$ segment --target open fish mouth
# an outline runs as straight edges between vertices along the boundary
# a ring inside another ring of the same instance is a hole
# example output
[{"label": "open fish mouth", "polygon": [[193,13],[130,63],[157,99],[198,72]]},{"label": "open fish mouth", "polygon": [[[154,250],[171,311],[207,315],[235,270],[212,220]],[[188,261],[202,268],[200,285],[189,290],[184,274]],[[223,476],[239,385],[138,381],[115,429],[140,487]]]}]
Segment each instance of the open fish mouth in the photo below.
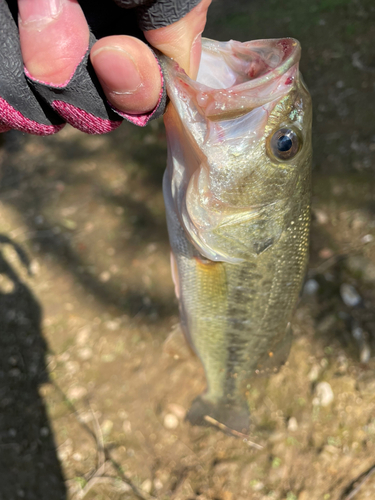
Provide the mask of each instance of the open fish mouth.
[{"label": "open fish mouth", "polygon": [[232,41],[222,43],[207,39],[202,39],[202,55],[200,67],[196,81],[191,80],[176,64],[172,71],[175,77],[180,73],[182,85],[188,83],[191,88],[195,90],[195,103],[200,112],[211,120],[219,119],[221,120],[247,113],[252,109],[261,106],[285,93],[285,86],[291,85],[295,77],[295,66],[299,63],[301,49],[298,41],[292,38],[260,40],[243,43]]}]

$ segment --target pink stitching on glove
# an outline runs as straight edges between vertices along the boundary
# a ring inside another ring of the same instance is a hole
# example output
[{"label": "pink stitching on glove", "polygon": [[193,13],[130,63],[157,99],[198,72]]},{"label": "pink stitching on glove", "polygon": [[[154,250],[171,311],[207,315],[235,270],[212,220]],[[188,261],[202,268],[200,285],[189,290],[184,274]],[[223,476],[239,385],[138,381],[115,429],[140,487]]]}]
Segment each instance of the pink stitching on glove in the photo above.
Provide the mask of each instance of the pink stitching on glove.
[{"label": "pink stitching on glove", "polygon": [[36,122],[27,118],[14,108],[6,101],[0,97],[0,113],[1,131],[7,131],[2,128],[7,126],[7,129],[16,129],[28,133],[39,135],[50,135],[57,132],[63,128],[64,124],[56,125],[47,125]]},{"label": "pink stitching on glove", "polygon": [[112,121],[108,119],[103,119],[74,106],[63,101],[54,101],[52,104],[53,109],[59,113],[63,119],[74,127],[88,134],[102,134],[110,132],[121,125],[122,121]]}]

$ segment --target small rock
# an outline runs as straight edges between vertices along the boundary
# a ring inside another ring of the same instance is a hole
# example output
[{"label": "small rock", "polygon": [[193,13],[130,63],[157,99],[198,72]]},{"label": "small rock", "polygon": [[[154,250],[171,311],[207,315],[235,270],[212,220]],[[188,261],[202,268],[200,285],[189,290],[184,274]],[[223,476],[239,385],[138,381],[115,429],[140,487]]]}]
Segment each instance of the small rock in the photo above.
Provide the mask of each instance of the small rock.
[{"label": "small rock", "polygon": [[154,481],[154,488],[157,490],[159,490],[163,488],[163,484],[161,480],[157,478]]},{"label": "small rock", "polygon": [[303,289],[304,294],[309,295],[311,296],[316,294],[319,288],[319,286],[318,282],[314,279],[310,279],[306,281],[306,282]]},{"label": "small rock", "polygon": [[321,382],[316,386],[315,391],[316,397],[312,400],[313,405],[318,406],[326,407],[330,405],[334,399],[334,395],[331,387],[329,383],[327,382]]},{"label": "small rock", "polygon": [[87,391],[85,387],[81,386],[76,386],[70,388],[67,393],[69,399],[74,400],[78,400],[84,397],[87,393]]},{"label": "small rock", "polygon": [[77,337],[77,344],[80,345],[85,345],[88,340],[90,336],[91,332],[91,327],[89,326],[83,326],[79,331]]},{"label": "small rock", "polygon": [[374,237],[370,234],[366,234],[368,235],[364,235],[361,239],[361,242],[365,244],[368,243],[372,242],[374,239]]},{"label": "small rock", "polygon": [[360,296],[356,290],[352,285],[346,284],[345,283],[341,285],[340,290],[340,294],[343,301],[347,306],[353,307],[358,306],[361,302],[362,300]]},{"label": "small rock", "polygon": [[319,251],[319,257],[323,259],[327,259],[331,258],[334,254],[334,253],[331,249],[327,248],[324,248]]},{"label": "small rock", "polygon": [[107,329],[111,331],[115,331],[115,330],[119,329],[120,325],[120,321],[118,320],[107,320],[104,325],[106,328]]},{"label": "small rock", "polygon": [[370,360],[371,356],[371,349],[368,343],[366,342],[364,342],[360,350],[360,359],[361,363],[367,364]]},{"label": "small rock", "polygon": [[30,270],[31,274],[35,276],[35,275],[39,274],[40,270],[40,266],[39,262],[35,259],[33,259],[30,264]]},{"label": "small rock", "polygon": [[71,360],[73,361],[68,361],[65,363],[65,367],[66,373],[73,375],[79,371],[79,367],[80,367],[78,362]]},{"label": "small rock", "polygon": [[315,209],[314,212],[314,214],[318,223],[318,224],[322,225],[326,224],[329,220],[329,218],[327,214],[323,211],[319,209]]},{"label": "small rock", "polygon": [[103,271],[99,276],[99,280],[103,283],[105,283],[109,281],[111,277],[111,275],[109,271]]},{"label": "small rock", "polygon": [[8,277],[4,275],[0,275],[0,293],[5,294],[9,294],[13,293],[16,287],[15,283],[9,278]]},{"label": "small rock", "polygon": [[77,352],[77,356],[82,360],[85,361],[91,358],[93,353],[92,354],[92,350],[90,347],[86,347],[81,349],[80,348]]},{"label": "small rock", "polygon": [[141,489],[146,492],[150,494],[152,490],[152,481],[150,479],[146,479],[141,485]]},{"label": "small rock", "polygon": [[165,415],[164,420],[164,427],[168,429],[175,429],[178,427],[179,421],[175,414],[169,413]]},{"label": "small rock", "polygon": [[298,423],[296,418],[294,417],[290,417],[288,421],[288,430],[292,432],[293,432],[297,431],[298,427]]},{"label": "small rock", "polygon": [[318,364],[314,364],[311,369],[308,375],[308,378],[310,382],[314,382],[318,379],[321,369],[321,368]]},{"label": "small rock", "polygon": [[101,428],[104,436],[105,435],[109,435],[112,430],[113,426],[113,422],[112,421],[107,419],[108,420],[104,420],[104,421],[101,426]]}]

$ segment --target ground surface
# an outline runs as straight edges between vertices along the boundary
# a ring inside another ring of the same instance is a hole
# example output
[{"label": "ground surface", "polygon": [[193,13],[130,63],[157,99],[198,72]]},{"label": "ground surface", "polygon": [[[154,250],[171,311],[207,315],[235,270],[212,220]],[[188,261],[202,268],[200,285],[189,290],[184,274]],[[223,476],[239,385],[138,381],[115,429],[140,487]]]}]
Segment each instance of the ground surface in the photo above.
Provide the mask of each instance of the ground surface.
[{"label": "ground surface", "polygon": [[[177,360],[163,352],[163,342],[179,318],[169,270],[169,251],[160,184],[166,157],[165,136],[161,121],[141,130],[127,124],[106,137],[88,137],[67,127],[55,137],[38,138],[9,133],[1,149],[0,223],[0,499],[46,499],[50,500],[103,499],[243,500],[248,499],[326,500],[375,499],[375,167],[375,135],[373,116],[375,81],[375,9],[371,0],[268,1],[250,2],[215,0],[206,35],[219,39],[235,38],[241,40],[290,35],[299,38],[304,49],[302,69],[315,104],[312,246],[308,283],[295,315],[293,348],[287,365],[271,378],[255,381],[248,390],[253,422],[249,441],[229,436],[214,428],[194,428],[183,421],[191,400],[204,388],[203,372],[197,360],[183,350]],[[361,307],[346,306],[341,297],[342,285],[352,285],[362,298]],[[352,335],[360,328],[363,332],[358,341]]]}]

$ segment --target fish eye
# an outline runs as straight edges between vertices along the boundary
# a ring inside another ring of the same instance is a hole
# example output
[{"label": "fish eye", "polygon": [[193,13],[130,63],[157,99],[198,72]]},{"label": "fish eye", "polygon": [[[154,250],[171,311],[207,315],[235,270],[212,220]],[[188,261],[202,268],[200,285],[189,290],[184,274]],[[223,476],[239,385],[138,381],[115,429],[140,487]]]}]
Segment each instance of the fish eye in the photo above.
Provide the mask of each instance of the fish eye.
[{"label": "fish eye", "polygon": [[293,129],[289,128],[281,128],[272,135],[270,142],[270,148],[273,156],[280,160],[288,160],[293,158],[297,154],[300,149],[302,142],[299,136]]}]

